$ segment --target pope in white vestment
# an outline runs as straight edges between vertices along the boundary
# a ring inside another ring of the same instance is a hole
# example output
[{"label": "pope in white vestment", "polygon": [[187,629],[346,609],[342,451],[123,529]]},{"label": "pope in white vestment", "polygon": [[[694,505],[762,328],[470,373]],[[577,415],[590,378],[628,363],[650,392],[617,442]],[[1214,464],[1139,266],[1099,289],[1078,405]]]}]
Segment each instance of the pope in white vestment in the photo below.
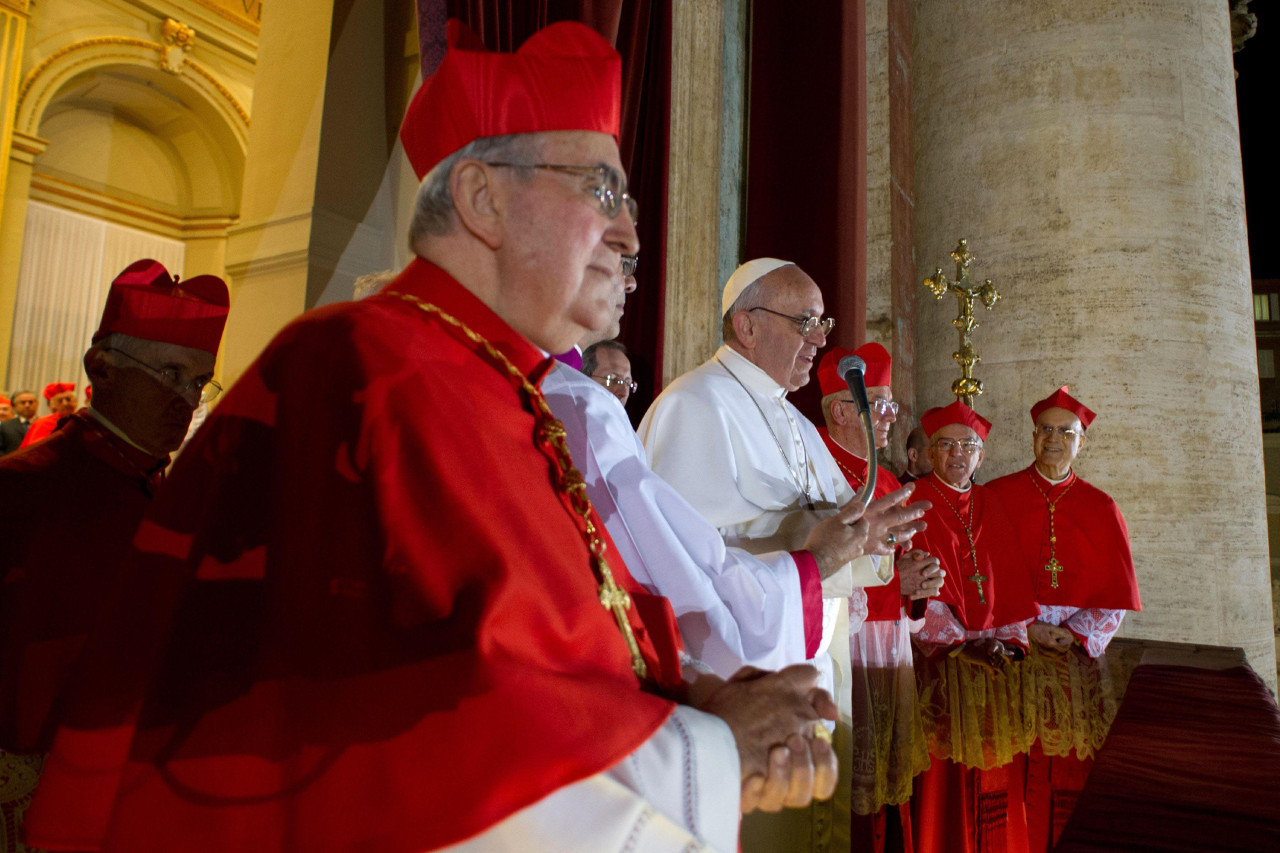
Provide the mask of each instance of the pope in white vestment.
[{"label": "pope in white vestment", "polygon": [[[793,263],[760,258],[742,265],[727,282],[723,299],[726,342],[710,360],[674,381],[654,402],[638,428],[653,469],[719,530],[726,543],[756,553],[799,548],[813,525],[851,500],[854,494],[814,426],[785,397],[805,383],[832,323],[821,319],[823,301],[818,286]],[[847,719],[847,693],[833,677],[833,666],[845,676],[849,673],[847,633],[861,625],[849,625],[849,613],[865,614],[863,587],[885,585],[892,576],[891,562],[863,556],[823,581],[824,612],[822,641],[812,662],[823,674],[822,686],[831,690]],[[760,826],[758,833],[744,829],[744,849],[803,849],[829,841],[830,812],[810,826]],[[837,746],[842,764],[850,760]]]},{"label": "pope in white vestment", "polygon": [[[854,493],[827,450],[814,425],[785,398],[786,389],[729,346],[722,346],[711,360],[676,380],[656,399],[638,430],[654,470],[719,531],[726,544],[757,554],[799,549],[813,526],[853,498]],[[884,585],[892,575],[881,576],[879,558],[863,556],[823,581],[823,633],[814,662],[829,680],[832,666],[828,654],[845,599],[865,599],[862,587]],[[821,683],[830,690],[830,680]]]}]

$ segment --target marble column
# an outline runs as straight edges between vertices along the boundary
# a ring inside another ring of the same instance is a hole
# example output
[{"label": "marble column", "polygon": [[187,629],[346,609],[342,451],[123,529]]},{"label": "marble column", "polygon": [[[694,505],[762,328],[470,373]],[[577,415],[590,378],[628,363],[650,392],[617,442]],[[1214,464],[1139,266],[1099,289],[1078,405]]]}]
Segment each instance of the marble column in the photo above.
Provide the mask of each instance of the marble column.
[{"label": "marble column", "polygon": [[[914,0],[915,257],[921,278],[937,266],[955,276],[948,254],[961,236],[969,239],[975,279],[992,278],[1005,298],[989,313],[980,309],[974,344],[982,359],[974,373],[987,387],[974,406],[995,425],[981,479],[1013,471],[1031,460],[1029,405],[1063,383],[1099,413],[1076,470],[1115,497],[1129,523],[1145,610],[1126,619],[1125,636],[1244,647],[1252,666],[1275,688],[1275,672],[1257,374],[1228,4],[1215,0],[1151,2],[964,0],[943,4]],[[917,407],[950,402],[949,385],[957,375],[954,297],[938,303],[922,289],[917,305]]]}]

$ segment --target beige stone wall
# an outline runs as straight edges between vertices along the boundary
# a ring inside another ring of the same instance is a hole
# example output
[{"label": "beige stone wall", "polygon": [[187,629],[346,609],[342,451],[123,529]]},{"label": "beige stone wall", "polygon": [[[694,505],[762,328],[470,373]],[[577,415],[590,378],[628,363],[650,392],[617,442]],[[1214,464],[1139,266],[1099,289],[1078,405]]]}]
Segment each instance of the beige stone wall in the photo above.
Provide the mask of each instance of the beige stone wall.
[{"label": "beige stone wall", "polygon": [[[1227,4],[1214,0],[1169,0],[1161,3],[1048,0],[1035,4],[965,0],[944,4],[916,1],[914,7],[916,258],[922,274],[938,265],[954,276],[948,254],[960,236],[969,237],[977,278],[993,278],[1005,298],[989,315],[983,311],[975,338],[987,391],[975,407],[995,423],[983,478],[1013,471],[1030,460],[1029,404],[1064,383],[1100,414],[1077,470],[1117,498],[1129,522],[1145,609],[1125,622],[1126,636],[1243,646],[1259,674],[1276,684],[1257,384],[1241,171]],[[953,365],[955,300],[920,299],[918,311],[918,404],[946,403]]]}]

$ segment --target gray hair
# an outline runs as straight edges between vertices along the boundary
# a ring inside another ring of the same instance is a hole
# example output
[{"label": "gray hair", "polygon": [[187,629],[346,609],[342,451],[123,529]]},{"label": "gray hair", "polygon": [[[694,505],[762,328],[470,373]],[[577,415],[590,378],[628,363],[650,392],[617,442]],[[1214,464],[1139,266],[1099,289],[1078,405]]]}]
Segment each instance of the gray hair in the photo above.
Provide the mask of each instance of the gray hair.
[{"label": "gray hair", "polygon": [[[432,168],[422,180],[416,198],[409,234],[410,248],[426,235],[443,236],[451,231],[455,222],[454,204],[449,185],[450,175],[455,165],[463,159],[506,161],[530,161],[537,158],[541,148],[538,134],[511,134],[507,135],[479,138],[451,154]],[[515,170],[521,178],[527,180],[533,170]]]},{"label": "gray hair", "polygon": [[741,292],[722,318],[722,338],[725,343],[737,340],[737,335],[733,325],[733,318],[735,314],[763,306],[765,302],[766,289],[760,285],[764,277],[753,282]]},{"label": "gray hair", "polygon": [[606,339],[595,343],[586,348],[582,355],[583,362],[582,371],[585,375],[592,376],[598,364],[598,350],[602,348],[613,349],[626,356],[628,351],[624,344],[616,340]]}]

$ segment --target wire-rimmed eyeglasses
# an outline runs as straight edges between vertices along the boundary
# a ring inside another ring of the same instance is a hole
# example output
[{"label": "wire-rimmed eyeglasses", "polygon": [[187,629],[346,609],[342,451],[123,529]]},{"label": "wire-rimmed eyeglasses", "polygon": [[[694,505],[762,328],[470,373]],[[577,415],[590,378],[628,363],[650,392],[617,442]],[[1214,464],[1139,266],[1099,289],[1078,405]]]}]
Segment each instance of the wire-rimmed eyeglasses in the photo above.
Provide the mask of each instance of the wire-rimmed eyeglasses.
[{"label": "wire-rimmed eyeglasses", "polygon": [[611,219],[616,218],[624,205],[633,222],[637,222],[638,206],[635,200],[628,194],[626,181],[618,170],[608,165],[586,166],[559,164],[533,163],[526,164],[520,163],[485,161],[492,166],[517,169],[535,169],[585,177],[594,176],[598,181],[586,189],[597,199],[604,214]]},{"label": "wire-rimmed eyeglasses", "polygon": [[638,383],[632,379],[613,373],[602,375],[593,375],[592,378],[608,389],[612,390],[616,387],[625,387],[629,393],[635,393],[638,388]]},{"label": "wire-rimmed eyeglasses", "polygon": [[1049,438],[1056,434],[1062,439],[1067,440],[1078,439],[1082,434],[1081,432],[1069,427],[1056,427],[1042,424],[1035,426],[1033,432],[1042,437]]},{"label": "wire-rimmed eyeglasses", "polygon": [[220,384],[213,380],[211,376],[199,376],[183,384],[176,367],[157,368],[119,348],[104,348],[104,351],[119,353],[144,368],[166,387],[185,399],[189,399],[193,391],[198,392],[198,402],[207,403],[216,398],[223,390]]},{"label": "wire-rimmed eyeglasses", "polygon": [[638,267],[638,254],[633,255],[621,254],[621,273],[624,278],[634,276]]},{"label": "wire-rimmed eyeglasses", "polygon": [[981,442],[968,440],[964,441],[959,441],[947,438],[942,438],[933,442],[933,446],[938,448],[945,454],[949,455],[953,450],[958,449],[966,455],[972,455],[982,449],[983,446]]},{"label": "wire-rimmed eyeglasses", "polygon": [[820,328],[824,336],[831,334],[836,319],[832,317],[823,318],[812,316],[792,316],[763,306],[747,309],[751,311],[760,310],[791,320],[799,325],[802,337],[809,337],[814,335]]}]

